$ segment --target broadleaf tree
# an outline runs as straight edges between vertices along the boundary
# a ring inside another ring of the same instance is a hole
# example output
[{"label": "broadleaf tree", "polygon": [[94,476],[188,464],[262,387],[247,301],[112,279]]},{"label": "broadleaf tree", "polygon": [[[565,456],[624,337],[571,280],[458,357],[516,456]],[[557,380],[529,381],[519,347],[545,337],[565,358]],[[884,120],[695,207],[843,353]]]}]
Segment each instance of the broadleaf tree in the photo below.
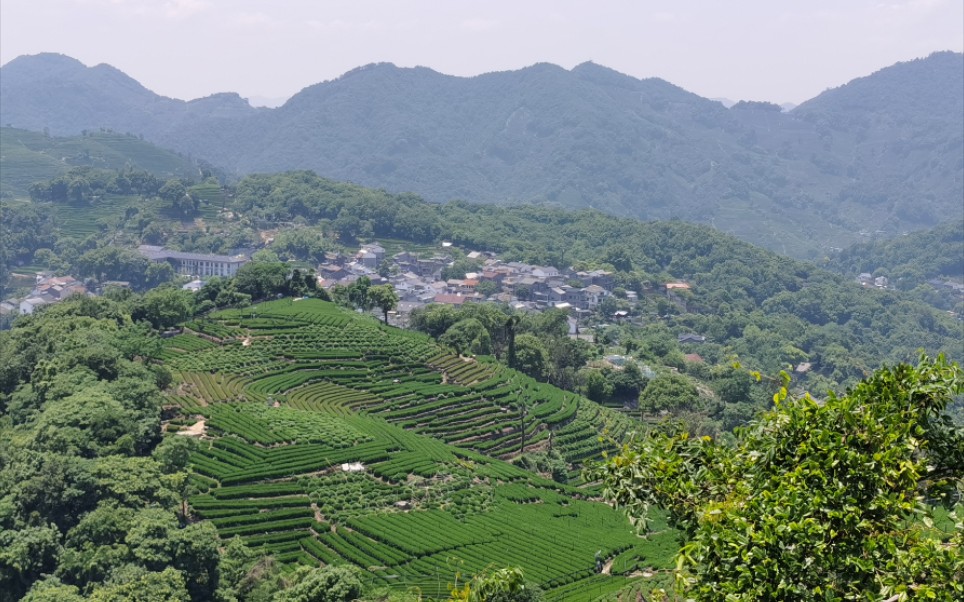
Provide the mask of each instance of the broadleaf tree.
[{"label": "broadleaf tree", "polygon": [[[685,539],[677,559],[677,585],[686,598],[697,601],[802,600],[887,600],[964,600],[964,534],[960,502],[964,476],[964,433],[944,415],[948,402],[964,391],[962,369],[940,357],[933,360],[924,357],[917,367],[905,364],[884,368],[841,395],[829,394],[826,399],[787,396],[785,387],[775,397],[775,408],[738,432],[732,445],[667,429],[630,441],[615,455],[587,469],[588,478],[601,480],[606,498],[625,509],[636,526],[644,529],[651,506],[665,509]],[[951,508],[958,518],[955,529],[935,529],[932,509],[939,504]]]}]

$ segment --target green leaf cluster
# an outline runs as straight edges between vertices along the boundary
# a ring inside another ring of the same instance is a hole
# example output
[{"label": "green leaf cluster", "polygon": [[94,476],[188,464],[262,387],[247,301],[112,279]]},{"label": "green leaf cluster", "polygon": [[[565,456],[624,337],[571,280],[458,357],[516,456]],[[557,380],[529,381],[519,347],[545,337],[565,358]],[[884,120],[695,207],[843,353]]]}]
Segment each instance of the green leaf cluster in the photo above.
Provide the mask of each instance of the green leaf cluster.
[{"label": "green leaf cluster", "polygon": [[950,400],[964,390],[964,376],[958,365],[924,357],[916,367],[905,364],[884,368],[840,396],[832,394],[823,400],[787,396],[770,412],[737,433],[735,444],[726,445],[706,437],[693,439],[684,432],[656,432],[626,444],[620,453],[589,469],[587,477],[602,480],[606,497],[626,510],[635,524],[643,529],[650,505],[665,508],[687,537],[678,557],[679,588],[695,600],[879,600],[896,596],[895,600],[959,600],[964,593],[964,527],[960,522],[951,535],[934,530],[930,504],[960,505],[964,474],[964,433],[952,425],[944,412]]}]

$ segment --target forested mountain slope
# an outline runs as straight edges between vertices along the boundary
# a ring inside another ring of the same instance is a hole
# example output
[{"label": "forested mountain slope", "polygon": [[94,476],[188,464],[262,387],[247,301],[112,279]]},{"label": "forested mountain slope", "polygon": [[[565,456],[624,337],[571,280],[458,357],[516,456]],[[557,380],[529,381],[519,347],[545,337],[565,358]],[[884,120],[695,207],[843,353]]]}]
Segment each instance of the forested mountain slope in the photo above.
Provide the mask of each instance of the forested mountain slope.
[{"label": "forested mountain slope", "polygon": [[890,279],[901,284],[900,289],[910,289],[932,278],[949,278],[964,279],[964,218],[945,222],[930,230],[913,232],[901,237],[881,240],[877,239],[853,245],[839,253],[829,262],[828,267],[850,275],[879,270]]},{"label": "forested mountain slope", "polygon": [[902,63],[823,94],[786,114],[768,103],[739,103],[730,109],[657,79],[636,79],[588,62],[570,70],[546,64],[470,78],[449,77],[425,68],[401,69],[389,64],[370,65],[305,89],[277,109],[253,109],[235,95],[220,95],[189,102],[160,98],[109,66],[87,68],[72,59],[51,55],[21,57],[3,67],[0,123],[65,134],[104,127],[141,134],[160,145],[205,158],[233,173],[309,168],[323,175],[399,192],[412,191],[439,202],[455,199],[486,203],[547,202],[569,207],[592,207],[619,215],[704,222],[777,251],[810,257],[854,241],[861,230],[903,231],[934,225],[959,209],[964,161],[962,54],[938,53],[924,59]]},{"label": "forested mountain slope", "polygon": [[888,279],[888,286],[903,291],[911,291],[913,295],[937,307],[958,312],[964,311],[964,218],[945,222],[932,229],[914,232],[891,239],[874,239],[848,247],[832,257],[827,264],[828,268],[852,277],[867,273],[875,277],[882,276]]}]

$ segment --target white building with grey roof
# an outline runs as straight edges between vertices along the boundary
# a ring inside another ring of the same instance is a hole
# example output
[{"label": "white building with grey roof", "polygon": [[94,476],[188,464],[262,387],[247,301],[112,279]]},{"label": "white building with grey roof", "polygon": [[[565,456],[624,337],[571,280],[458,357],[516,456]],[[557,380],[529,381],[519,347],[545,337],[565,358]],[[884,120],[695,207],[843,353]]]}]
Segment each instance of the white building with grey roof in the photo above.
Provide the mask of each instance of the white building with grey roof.
[{"label": "white building with grey roof", "polygon": [[137,250],[153,263],[170,262],[178,274],[202,277],[221,276],[225,277],[234,276],[240,267],[249,261],[249,258],[243,255],[231,256],[193,253],[169,250],[161,246],[141,245]]}]

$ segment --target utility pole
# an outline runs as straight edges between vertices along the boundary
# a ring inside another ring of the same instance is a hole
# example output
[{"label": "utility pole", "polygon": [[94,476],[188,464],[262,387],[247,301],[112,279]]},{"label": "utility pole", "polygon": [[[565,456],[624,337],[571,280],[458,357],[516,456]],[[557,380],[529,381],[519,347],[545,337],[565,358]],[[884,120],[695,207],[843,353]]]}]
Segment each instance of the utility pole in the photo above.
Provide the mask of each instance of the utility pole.
[{"label": "utility pole", "polygon": [[528,409],[525,403],[526,402],[522,402],[520,408],[521,432],[520,454],[524,454],[525,436],[525,418],[527,414]]}]

